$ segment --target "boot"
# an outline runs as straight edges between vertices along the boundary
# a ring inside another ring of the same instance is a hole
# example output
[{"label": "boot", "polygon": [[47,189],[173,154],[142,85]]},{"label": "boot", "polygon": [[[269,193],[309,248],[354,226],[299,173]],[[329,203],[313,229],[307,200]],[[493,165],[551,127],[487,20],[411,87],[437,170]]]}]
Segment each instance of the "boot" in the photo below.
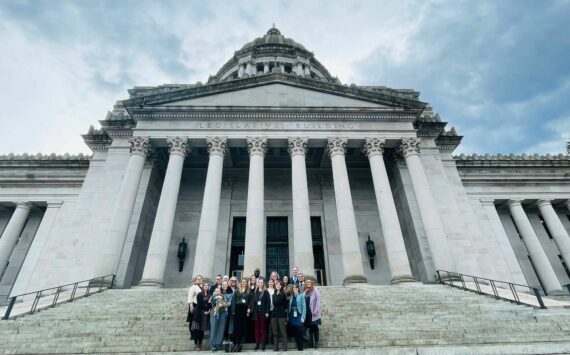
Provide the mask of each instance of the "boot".
[{"label": "boot", "polygon": [[314,331],[314,348],[317,349],[319,348],[319,341],[320,333],[319,328],[316,328]]},{"label": "boot", "polygon": [[306,347],[313,348],[314,348],[313,338],[314,334],[313,330],[310,327],[309,329],[308,346]]},{"label": "boot", "polygon": [[260,344],[258,343],[256,343],[254,350],[259,350]]},{"label": "boot", "polygon": [[265,343],[261,343],[261,350],[264,351],[265,351]]}]

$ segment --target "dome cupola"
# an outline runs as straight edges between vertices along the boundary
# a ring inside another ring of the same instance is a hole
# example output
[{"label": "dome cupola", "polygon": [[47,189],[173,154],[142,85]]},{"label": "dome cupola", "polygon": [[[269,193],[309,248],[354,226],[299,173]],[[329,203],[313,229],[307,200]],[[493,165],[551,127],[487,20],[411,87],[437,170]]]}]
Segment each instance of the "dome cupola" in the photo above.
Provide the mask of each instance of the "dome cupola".
[{"label": "dome cupola", "polygon": [[327,82],[338,83],[338,79],[332,77],[326,68],[315,58],[313,53],[309,51],[302,45],[293,40],[282,35],[280,31],[274,26],[269,29],[265,35],[245,44],[242,48],[235,52],[233,57],[220,69],[216,75],[210,77],[209,82],[218,82],[239,79],[246,77],[268,74],[274,72],[305,77]]}]

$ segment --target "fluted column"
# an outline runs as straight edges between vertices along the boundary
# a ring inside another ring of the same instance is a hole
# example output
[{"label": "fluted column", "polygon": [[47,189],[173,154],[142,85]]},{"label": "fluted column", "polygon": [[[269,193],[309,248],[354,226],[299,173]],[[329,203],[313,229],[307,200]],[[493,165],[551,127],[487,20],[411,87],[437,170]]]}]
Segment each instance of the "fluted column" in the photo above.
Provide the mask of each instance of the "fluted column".
[{"label": "fluted column", "polygon": [[165,270],[175,214],[184,162],[186,155],[190,153],[190,148],[188,139],[183,137],[166,138],[169,146],[170,155],[159,202],[144,268],[140,286],[163,287],[163,279]]},{"label": "fluted column", "polygon": [[265,224],[264,217],[264,159],[267,148],[267,137],[251,137],[247,139],[247,147],[250,159],[246,220],[246,229],[244,257],[244,272],[246,276],[253,272],[255,268],[260,268],[261,275],[265,275],[265,232],[264,228]]},{"label": "fluted column", "polygon": [[244,75],[244,64],[242,63],[241,62],[238,66],[238,78],[242,78]]},{"label": "fluted column", "polygon": [[420,146],[420,140],[417,138],[402,138],[400,149],[405,159],[410,175],[413,188],[429,246],[434,266],[436,270],[457,271],[454,264],[441,218],[438,211],[423,165],[419,156]]},{"label": "fluted column", "polygon": [[391,274],[391,283],[395,283],[415,281],[410,267],[407,253],[390,185],[383,158],[383,153],[385,140],[377,138],[366,138],[363,148],[364,154],[368,156],[373,180],[374,187],[380,218],[387,256]]},{"label": "fluted column", "polygon": [[115,201],[110,223],[108,235],[93,276],[96,277],[117,273],[119,264],[136,200],[144,165],[151,148],[149,137],[136,137],[129,139],[130,149],[130,158]]},{"label": "fluted column", "polygon": [[357,229],[348,176],[345,159],[347,139],[345,138],[333,137],[335,138],[328,138],[327,147],[331,160],[338,220],[344,272],[344,279],[343,283],[347,284],[352,283],[366,283],[367,281],[364,275],[363,263]]},{"label": "fluted column", "polygon": [[303,76],[304,72],[303,74],[303,66],[302,62],[297,62],[295,68],[296,68],[295,72],[296,70],[297,75],[302,76]]},{"label": "fluted column", "polygon": [[292,190],[293,210],[294,264],[308,277],[315,277],[314,266],[314,260],[311,228],[309,199],[305,158],[308,148],[308,138],[289,138],[288,143],[288,147],[292,162]]},{"label": "fluted column", "polygon": [[509,200],[508,205],[515,224],[522,238],[540,280],[548,293],[555,293],[562,292],[562,287],[546,254],[522,206],[520,200]]},{"label": "fluted column", "polygon": [[269,62],[265,62],[263,63],[264,69],[264,74],[270,73],[269,72]]},{"label": "fluted column", "polygon": [[546,200],[538,200],[537,204],[540,211],[548,229],[550,233],[555,241],[566,264],[566,265],[570,265],[570,237],[567,232],[565,228],[559,218],[552,205],[550,200]]},{"label": "fluted column", "polygon": [[305,76],[310,76],[310,69],[309,65],[305,65],[305,73],[304,71]]},{"label": "fluted column", "polygon": [[22,232],[30,212],[32,205],[28,202],[16,202],[16,208],[2,234],[0,238],[0,280],[8,264],[11,255],[17,243],[19,237]]},{"label": "fluted column", "polygon": [[208,148],[209,158],[209,162],[205,186],[197,240],[196,251],[193,270],[193,275],[203,275],[204,278],[209,278],[213,273],[217,234],[221,192],[223,165],[224,158],[227,150],[227,138],[223,137],[208,137],[206,140]]}]

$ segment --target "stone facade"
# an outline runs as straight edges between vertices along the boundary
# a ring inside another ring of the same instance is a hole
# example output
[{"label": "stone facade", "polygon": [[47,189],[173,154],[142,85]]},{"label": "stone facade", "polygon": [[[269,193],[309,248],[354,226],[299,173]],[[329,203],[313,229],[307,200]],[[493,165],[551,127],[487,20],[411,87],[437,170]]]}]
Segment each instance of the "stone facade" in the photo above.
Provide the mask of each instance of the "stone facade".
[{"label": "stone facade", "polygon": [[[462,139],[412,90],[341,85],[304,47],[271,29],[265,36],[246,45],[205,84],[132,88],[128,99],[117,102],[97,131],[92,126],[83,138],[93,152],[93,156],[0,156],[0,297],[115,273],[120,287],[185,287],[197,272],[207,277],[260,267],[263,273],[276,269],[287,270],[298,264],[304,272],[331,286],[346,283],[386,284],[413,281],[434,282],[437,268],[544,288],[549,293],[560,292],[570,281],[567,265],[570,260],[570,156],[451,156]],[[189,244],[181,271],[176,251],[182,238]],[[366,240],[375,241],[374,270],[367,255]]]}]

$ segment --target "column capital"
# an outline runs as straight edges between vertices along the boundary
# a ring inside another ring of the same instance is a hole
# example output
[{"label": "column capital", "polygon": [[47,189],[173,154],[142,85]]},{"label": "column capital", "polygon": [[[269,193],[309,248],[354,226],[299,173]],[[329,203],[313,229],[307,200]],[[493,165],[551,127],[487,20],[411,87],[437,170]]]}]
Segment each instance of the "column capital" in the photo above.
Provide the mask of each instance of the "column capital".
[{"label": "column capital", "polygon": [[330,158],[336,155],[342,155],[344,156],[346,152],[346,147],[348,139],[344,137],[329,137],[327,140],[327,150],[329,154]]},{"label": "column capital", "polygon": [[32,207],[32,203],[28,201],[15,201],[16,208],[23,208],[30,209]]},{"label": "column capital", "polygon": [[420,151],[420,147],[421,141],[419,138],[413,137],[409,137],[407,138],[403,138],[401,139],[400,150],[401,154],[405,157],[407,157],[414,154],[418,154]]},{"label": "column capital", "polygon": [[128,140],[128,141],[130,145],[130,153],[134,155],[135,154],[141,155],[146,158],[149,154],[151,149],[150,138],[151,137],[133,137]]},{"label": "column capital", "polygon": [[365,142],[363,144],[362,151],[366,156],[370,157],[374,155],[382,155],[384,150],[385,140],[386,139],[374,138],[365,138]]},{"label": "column capital", "polygon": [[507,201],[507,205],[510,207],[515,206],[521,206],[522,208],[522,199],[511,199]]},{"label": "column capital", "polygon": [[248,137],[247,140],[247,149],[250,156],[257,155],[265,156],[265,155],[267,151],[267,144],[268,138],[266,137]]},{"label": "column capital", "polygon": [[288,140],[288,149],[290,156],[299,155],[305,156],[308,150],[308,146],[309,138],[307,137],[290,137]]},{"label": "column capital", "polygon": [[207,149],[210,156],[213,155],[219,155],[223,157],[224,157],[227,152],[228,145],[227,144],[227,138],[225,137],[206,137]]},{"label": "column capital", "polygon": [[549,199],[539,199],[538,201],[537,199],[536,205],[539,207],[546,205],[551,205],[551,200]]},{"label": "column capital", "polygon": [[190,154],[191,150],[190,143],[187,137],[170,137],[166,139],[169,147],[169,151],[170,155],[181,155],[182,157],[186,157],[186,155]]}]

